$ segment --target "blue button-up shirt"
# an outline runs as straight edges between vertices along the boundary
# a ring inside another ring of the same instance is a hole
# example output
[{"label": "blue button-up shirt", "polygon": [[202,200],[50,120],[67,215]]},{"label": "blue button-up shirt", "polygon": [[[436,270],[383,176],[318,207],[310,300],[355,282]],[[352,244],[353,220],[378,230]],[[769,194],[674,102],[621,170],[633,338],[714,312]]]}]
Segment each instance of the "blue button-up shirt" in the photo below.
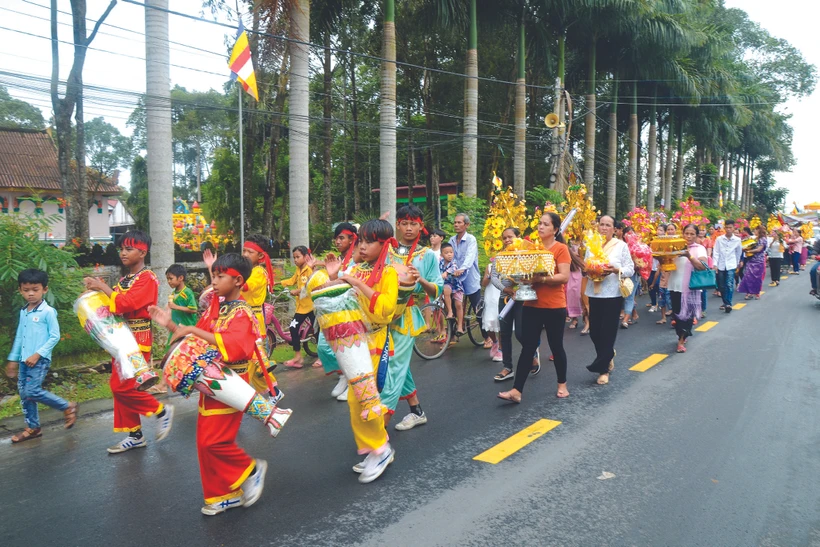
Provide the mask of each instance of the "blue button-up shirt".
[{"label": "blue button-up shirt", "polygon": [[52,351],[60,339],[60,330],[57,318],[57,312],[43,300],[37,307],[29,312],[26,305],[21,309],[17,331],[11,351],[7,360],[17,362],[26,359],[37,352],[42,358],[51,359]]},{"label": "blue button-up shirt", "polygon": [[465,295],[471,295],[481,290],[478,262],[478,249],[476,237],[466,232],[459,242],[458,235],[452,236],[449,242],[453,246],[454,252],[454,259],[459,269],[465,270],[460,279],[464,288]]}]

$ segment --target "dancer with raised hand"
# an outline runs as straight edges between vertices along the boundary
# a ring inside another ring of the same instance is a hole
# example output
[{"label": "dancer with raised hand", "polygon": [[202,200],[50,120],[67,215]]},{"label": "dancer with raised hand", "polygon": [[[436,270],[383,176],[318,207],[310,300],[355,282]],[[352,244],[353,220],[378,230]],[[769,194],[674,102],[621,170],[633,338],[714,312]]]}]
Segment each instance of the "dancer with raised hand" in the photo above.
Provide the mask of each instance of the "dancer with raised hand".
[{"label": "dancer with raised hand", "polygon": [[[110,298],[110,313],[123,317],[134,335],[145,360],[150,366],[153,337],[148,307],[157,305],[159,280],[155,274],[145,266],[145,258],[151,247],[151,237],[144,232],[134,230],[124,234],[120,242],[120,259],[123,266],[128,272],[113,289],[100,279],[88,277],[84,279],[85,289],[103,292]],[[147,446],[142,430],[140,416],[157,416],[156,441],[163,440],[170,432],[173,422],[174,406],[161,404],[150,394],[135,389],[136,379],[123,380],[118,376],[117,367],[113,365],[110,382],[114,403],[114,432],[128,432],[128,437],[107,449],[112,455]]]},{"label": "dancer with raised hand", "polygon": [[[233,508],[253,505],[262,494],[267,465],[264,460],[251,458],[235,442],[244,415],[243,411],[200,392],[197,426],[197,447],[204,498],[203,514],[212,516]],[[251,274],[251,263],[236,253],[227,253],[218,257],[212,266],[215,297],[209,309],[195,327],[175,325],[168,310],[153,306],[150,311],[154,321],[170,330],[175,340],[190,334],[203,340],[218,350],[221,361],[217,366],[226,368],[248,383],[255,374],[252,362],[259,366],[260,350],[258,324],[252,309],[241,297],[242,289]],[[272,409],[269,401],[256,399],[268,412]],[[283,425],[286,418],[277,424]]]},{"label": "dancer with raised hand", "polygon": [[360,228],[358,245],[360,261],[348,273],[341,272],[341,261],[327,261],[326,267],[330,280],[323,288],[346,282],[356,290],[359,307],[370,326],[366,338],[372,361],[372,381],[365,378],[348,397],[351,425],[359,454],[366,455],[365,459],[353,467],[354,471],[360,473],[359,482],[366,483],[376,480],[394,460],[394,452],[388,440],[384,417],[378,413],[387,411],[378,400],[378,388],[383,388],[387,375],[390,358],[393,353],[393,346],[389,326],[396,314],[399,291],[399,280],[397,271],[386,263],[390,244],[397,246],[392,226],[385,220],[379,219],[366,222]]},{"label": "dancer with raised hand", "polygon": [[435,300],[442,292],[443,282],[435,255],[429,248],[419,244],[419,239],[425,231],[422,211],[414,205],[405,205],[397,210],[397,224],[398,246],[388,252],[388,262],[401,267],[407,273],[400,276],[399,307],[394,320],[390,327],[394,350],[381,398],[393,416],[399,400],[407,400],[411,411],[394,427],[401,432],[427,423],[427,417],[420,404],[415,383],[410,369],[410,365],[415,337],[426,329],[426,322],[418,304],[425,302],[425,297]]},{"label": "dancer with raised hand", "polygon": [[315,320],[312,303],[309,297],[303,297],[302,292],[313,272],[308,262],[312,254],[309,248],[302,246],[298,246],[292,249],[292,257],[297,269],[292,277],[281,282],[284,287],[295,286],[290,292],[296,299],[296,308],[294,316],[289,326],[291,338],[291,345],[294,351],[294,357],[283,364],[287,367],[296,368],[303,368],[303,360],[301,350],[302,344],[300,336],[300,332],[302,325],[306,319]]}]

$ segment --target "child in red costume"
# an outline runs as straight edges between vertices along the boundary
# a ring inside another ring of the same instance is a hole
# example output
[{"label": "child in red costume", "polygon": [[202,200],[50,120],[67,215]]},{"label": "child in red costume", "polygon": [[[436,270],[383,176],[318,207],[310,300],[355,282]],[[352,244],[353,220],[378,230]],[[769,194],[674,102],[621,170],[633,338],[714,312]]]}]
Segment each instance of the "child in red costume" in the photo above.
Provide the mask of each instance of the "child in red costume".
[{"label": "child in red costume", "polygon": [[[205,504],[201,510],[204,515],[215,515],[232,508],[253,505],[262,494],[267,464],[264,460],[251,458],[235,443],[244,413],[200,392],[197,426],[197,446]],[[152,307],[151,313],[153,320],[171,330],[175,339],[190,334],[201,338],[219,350],[223,361],[222,365],[231,369],[249,383],[249,364],[256,359],[258,331],[257,321],[252,309],[241,297],[242,289],[251,273],[251,265],[246,259],[234,253],[220,255],[212,266],[214,290],[216,294],[209,309],[195,327],[175,325],[171,320],[169,310]]]},{"label": "child in red costume", "polygon": [[[87,277],[84,281],[86,289],[100,291],[110,297],[110,312],[124,318],[134,335],[147,363],[151,363],[152,332],[148,307],[157,304],[159,281],[155,274],[145,266],[145,258],[151,247],[151,236],[140,231],[128,231],[120,240],[120,260],[128,272],[113,289],[100,279]],[[121,380],[117,372],[117,367],[112,367],[110,385],[114,400],[114,431],[130,433],[122,442],[106,449],[112,454],[147,446],[141,427],[140,415],[158,416],[156,441],[164,439],[170,432],[173,420],[174,406],[161,404],[150,394],[135,389],[135,379]]]}]

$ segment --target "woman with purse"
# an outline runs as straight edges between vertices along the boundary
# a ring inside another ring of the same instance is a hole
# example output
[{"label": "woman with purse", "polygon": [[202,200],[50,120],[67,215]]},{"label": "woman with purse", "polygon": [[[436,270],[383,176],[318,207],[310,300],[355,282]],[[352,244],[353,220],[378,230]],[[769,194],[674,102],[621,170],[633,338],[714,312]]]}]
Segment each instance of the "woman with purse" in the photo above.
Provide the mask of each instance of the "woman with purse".
[{"label": "woman with purse", "polygon": [[604,385],[609,384],[609,374],[614,369],[615,343],[619,327],[621,310],[623,309],[624,293],[629,294],[633,288],[628,282],[635,270],[627,244],[614,237],[615,227],[614,219],[608,215],[600,217],[598,230],[605,240],[603,250],[607,257],[608,263],[604,268],[605,277],[600,281],[588,281],[585,292],[589,300],[589,320],[590,336],[596,348],[596,359],[586,368],[598,375],[597,384]]},{"label": "woman with purse", "polygon": [[669,279],[669,288],[676,331],[678,338],[677,353],[686,353],[685,343],[692,332],[694,320],[701,316],[701,291],[705,287],[711,286],[707,276],[712,275],[711,287],[715,286],[713,273],[706,264],[707,254],[705,247],[697,243],[698,228],[693,224],[688,224],[682,232],[688,248],[675,261],[676,268],[672,273]]},{"label": "woman with purse", "polygon": [[754,248],[747,252],[743,260],[745,264],[745,274],[738,288],[738,293],[746,293],[745,301],[753,298],[759,299],[765,277],[766,253],[768,242],[766,229],[765,225],[761,224],[756,228],[757,244]]}]

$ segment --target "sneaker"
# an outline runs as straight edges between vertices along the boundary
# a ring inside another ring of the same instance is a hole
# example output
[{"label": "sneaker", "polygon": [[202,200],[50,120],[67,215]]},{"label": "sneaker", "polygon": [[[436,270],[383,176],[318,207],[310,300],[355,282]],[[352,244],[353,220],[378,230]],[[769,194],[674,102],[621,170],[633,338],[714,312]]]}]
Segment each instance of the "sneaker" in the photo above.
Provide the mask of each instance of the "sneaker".
[{"label": "sneaker", "polygon": [[165,414],[157,419],[157,426],[156,441],[160,441],[166,438],[170,432],[173,424],[174,406],[170,405],[165,405]]},{"label": "sneaker", "polygon": [[422,425],[427,423],[427,418],[425,413],[423,411],[420,416],[416,414],[411,412],[402,419],[399,423],[395,425],[395,429],[399,431],[403,431],[412,429],[418,425]]},{"label": "sneaker", "polygon": [[134,437],[128,436],[117,444],[108,448],[107,449],[108,453],[113,454],[125,452],[132,449],[146,447],[147,443],[144,436],[138,439]]},{"label": "sneaker", "polygon": [[379,478],[394,459],[393,449],[388,442],[385,450],[380,454],[372,452],[365,458],[363,470],[359,477],[359,483],[369,483]]},{"label": "sneaker", "polygon": [[732,310],[732,306],[726,306],[725,309],[725,313],[729,314]]},{"label": "sneaker", "polygon": [[347,390],[348,384],[347,378],[343,375],[340,375],[338,381],[336,385],[331,392],[331,397],[335,398],[337,397]]},{"label": "sneaker", "polygon": [[[352,467],[353,471],[358,474],[362,474],[365,468],[366,458]],[[392,451],[389,460],[388,465],[393,463],[394,459],[395,451]]]},{"label": "sneaker", "polygon": [[254,473],[248,477],[242,485],[243,494],[241,500],[243,507],[249,507],[255,503],[260,497],[264,488],[264,482],[267,469],[267,463],[265,460],[257,459],[255,465],[256,468]]},{"label": "sneaker", "polygon": [[654,313],[658,311],[658,308],[655,306],[651,306],[648,311],[652,313]]},{"label": "sneaker", "polygon": [[537,349],[533,360],[533,367],[540,367],[540,349],[541,348]]},{"label": "sneaker", "polygon": [[348,389],[346,389],[339,394],[336,398],[339,401],[345,402],[348,400],[349,386]]},{"label": "sneaker", "polygon": [[275,393],[271,394],[269,401],[273,406],[277,406],[279,402],[283,399],[285,395],[284,392],[277,387],[274,388]]},{"label": "sneaker", "polygon": [[491,360],[494,362],[503,362],[503,355],[500,353],[502,352],[499,352],[494,355],[493,355]]},{"label": "sneaker", "polygon": [[211,504],[207,504],[201,508],[202,514],[209,516],[217,515],[224,512],[229,509],[243,506],[242,500],[239,496]]},{"label": "sneaker", "polygon": [[531,369],[530,373],[533,377],[534,376],[540,373],[541,369],[541,364],[539,363]]}]

